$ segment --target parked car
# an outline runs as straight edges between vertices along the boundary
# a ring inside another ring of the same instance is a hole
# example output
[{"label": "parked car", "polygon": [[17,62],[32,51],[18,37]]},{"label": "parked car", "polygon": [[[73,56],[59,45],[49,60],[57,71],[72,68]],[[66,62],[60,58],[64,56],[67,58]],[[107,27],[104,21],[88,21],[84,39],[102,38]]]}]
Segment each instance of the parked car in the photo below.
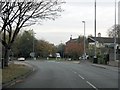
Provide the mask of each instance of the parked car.
[{"label": "parked car", "polygon": [[25,58],[24,57],[20,57],[19,59],[18,57],[18,61],[25,61]]}]

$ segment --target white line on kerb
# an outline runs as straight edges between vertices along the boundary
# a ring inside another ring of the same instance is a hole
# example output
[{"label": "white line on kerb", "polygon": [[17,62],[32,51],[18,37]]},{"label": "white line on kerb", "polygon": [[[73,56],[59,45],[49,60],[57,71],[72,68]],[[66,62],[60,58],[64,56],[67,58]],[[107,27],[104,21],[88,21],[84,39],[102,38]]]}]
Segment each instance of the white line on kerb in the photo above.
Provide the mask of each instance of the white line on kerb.
[{"label": "white line on kerb", "polygon": [[85,81],[96,90],[98,90],[95,86],[88,81]]},{"label": "white line on kerb", "polygon": [[77,75],[81,78],[83,79],[85,78],[80,75]]}]

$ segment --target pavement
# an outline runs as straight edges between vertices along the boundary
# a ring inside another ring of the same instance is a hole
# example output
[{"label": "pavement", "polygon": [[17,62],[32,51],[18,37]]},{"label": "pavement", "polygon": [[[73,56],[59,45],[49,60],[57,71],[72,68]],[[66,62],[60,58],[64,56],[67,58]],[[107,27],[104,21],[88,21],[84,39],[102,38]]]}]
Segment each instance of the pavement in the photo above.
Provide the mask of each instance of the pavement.
[{"label": "pavement", "polygon": [[106,65],[100,64],[93,64],[92,62],[86,61],[80,61],[82,62],[78,61],[69,61],[76,64],[85,63],[90,64],[95,67],[106,69],[113,70],[113,71],[117,71],[118,73],[118,69],[119,70],[117,66]]},{"label": "pavement", "polygon": [[92,64],[92,66],[99,67],[100,68],[107,69],[115,71],[119,72],[117,71],[119,70],[118,67],[111,66],[107,65],[97,64]]},{"label": "pavement", "polygon": [[78,61],[72,61],[72,63],[81,64],[79,63],[84,63],[91,64],[93,66],[100,68],[107,69],[111,70],[116,71],[118,72],[119,68],[116,66],[107,65],[101,64],[93,64],[92,62],[88,61],[80,61],[82,62]]}]

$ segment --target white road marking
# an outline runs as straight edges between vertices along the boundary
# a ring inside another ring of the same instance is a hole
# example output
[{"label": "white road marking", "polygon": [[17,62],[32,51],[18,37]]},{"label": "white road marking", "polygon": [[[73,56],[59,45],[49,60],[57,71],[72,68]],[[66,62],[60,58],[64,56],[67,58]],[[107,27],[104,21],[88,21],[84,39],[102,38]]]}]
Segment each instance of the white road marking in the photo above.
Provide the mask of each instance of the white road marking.
[{"label": "white road marking", "polygon": [[81,78],[83,79],[85,78],[80,75],[77,75]]},{"label": "white road marking", "polygon": [[[86,78],[82,77],[79,73],[78,76],[83,79],[84,79]],[[75,75],[76,74],[78,73],[74,71]]]},{"label": "white road marking", "polygon": [[95,86],[88,81],[85,81],[96,90],[98,90]]},{"label": "white road marking", "polygon": [[73,72],[76,74],[78,72]]},{"label": "white road marking", "polygon": [[[98,90],[95,86],[88,81],[86,81],[88,84],[96,90]],[[86,78],[82,77],[79,73],[78,76],[83,79],[84,79]],[[73,71],[76,75],[78,73],[74,71]]]}]

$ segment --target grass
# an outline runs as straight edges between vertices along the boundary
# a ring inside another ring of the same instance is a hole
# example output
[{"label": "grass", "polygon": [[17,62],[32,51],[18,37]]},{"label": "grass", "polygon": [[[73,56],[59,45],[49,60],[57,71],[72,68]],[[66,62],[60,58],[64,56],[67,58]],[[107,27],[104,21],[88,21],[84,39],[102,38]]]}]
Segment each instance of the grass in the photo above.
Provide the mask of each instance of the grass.
[{"label": "grass", "polygon": [[18,77],[22,75],[23,75],[31,70],[31,69],[24,65],[20,64],[10,64],[9,67],[3,69],[2,72],[2,82],[3,84],[17,78]]}]

